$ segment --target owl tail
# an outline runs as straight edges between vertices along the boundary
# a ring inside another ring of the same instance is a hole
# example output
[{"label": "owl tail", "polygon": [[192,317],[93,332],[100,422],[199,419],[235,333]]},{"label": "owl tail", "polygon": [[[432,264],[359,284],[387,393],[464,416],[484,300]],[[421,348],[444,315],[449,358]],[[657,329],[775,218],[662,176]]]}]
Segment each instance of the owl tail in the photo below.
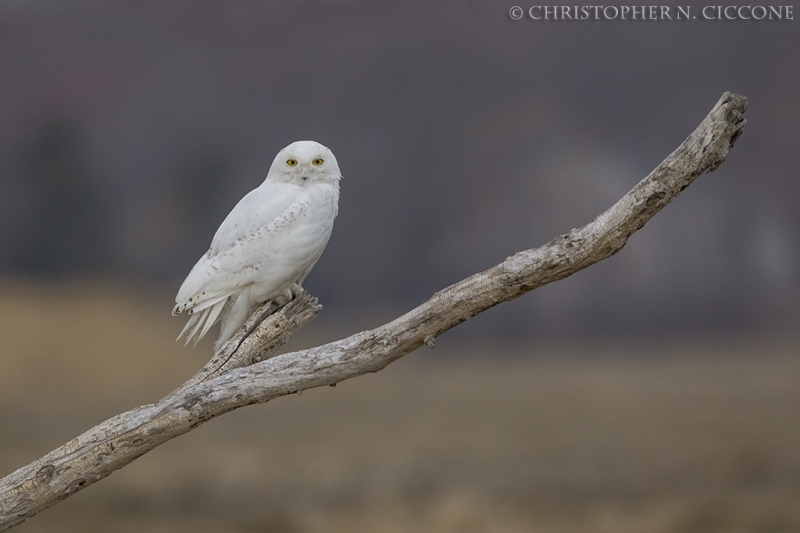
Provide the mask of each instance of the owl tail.
[{"label": "owl tail", "polygon": [[218,320],[219,316],[227,301],[227,297],[209,306],[192,315],[180,334],[176,341],[181,339],[181,337],[185,337],[187,345],[194,338],[194,346],[202,339],[208,331]]}]

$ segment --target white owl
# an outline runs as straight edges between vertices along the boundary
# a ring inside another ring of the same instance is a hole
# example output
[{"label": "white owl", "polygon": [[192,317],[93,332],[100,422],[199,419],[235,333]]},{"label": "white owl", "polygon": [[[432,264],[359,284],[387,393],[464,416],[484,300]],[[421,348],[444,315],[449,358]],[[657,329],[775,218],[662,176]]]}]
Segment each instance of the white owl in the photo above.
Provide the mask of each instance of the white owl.
[{"label": "white owl", "polygon": [[221,318],[221,331],[214,350],[221,348],[239,329],[258,306],[270,299],[282,304],[291,300],[321,255],[329,239],[338,209],[340,170],[334,154],[323,145],[312,141],[297,141],[281,150],[274,160],[264,182],[260,186],[243,197],[219,227],[206,254],[198,261],[178,291],[173,315],[188,313],[191,317],[178,338],[199,341],[216,322]]}]

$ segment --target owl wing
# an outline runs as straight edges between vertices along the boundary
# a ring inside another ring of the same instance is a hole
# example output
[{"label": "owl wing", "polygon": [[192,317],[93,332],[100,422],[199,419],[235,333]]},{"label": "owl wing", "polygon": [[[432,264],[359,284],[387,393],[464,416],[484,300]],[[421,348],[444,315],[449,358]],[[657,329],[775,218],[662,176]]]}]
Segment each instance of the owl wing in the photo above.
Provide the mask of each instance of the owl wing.
[{"label": "owl wing", "polygon": [[297,188],[289,184],[265,182],[262,186],[248,193],[234,208],[219,227],[208,250],[195,265],[179,289],[173,314],[177,315],[188,311],[192,314],[214,306],[218,306],[217,317],[227,299],[252,282],[254,269],[264,259],[265,251],[257,242],[256,236],[285,213],[297,199]]}]

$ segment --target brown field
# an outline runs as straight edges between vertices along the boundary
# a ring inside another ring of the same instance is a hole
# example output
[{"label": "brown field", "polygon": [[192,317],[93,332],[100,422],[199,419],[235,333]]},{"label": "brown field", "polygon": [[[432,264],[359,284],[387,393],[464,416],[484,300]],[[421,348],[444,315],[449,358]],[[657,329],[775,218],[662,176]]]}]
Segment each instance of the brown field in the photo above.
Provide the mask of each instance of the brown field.
[{"label": "brown field", "polygon": [[[497,348],[453,345],[443,338],[435,349],[416,352],[379,373],[230,413],[156,449],[122,470],[24,523],[15,532],[399,532],[784,533],[800,531],[800,358],[798,338],[690,340],[652,345],[643,343],[551,345]],[[0,474],[9,473],[117,412],[160,398],[193,373],[210,354],[210,342],[190,351],[172,342],[183,322],[169,317],[169,301],[155,302],[137,292],[77,285],[66,287],[16,284],[0,287]]]}]

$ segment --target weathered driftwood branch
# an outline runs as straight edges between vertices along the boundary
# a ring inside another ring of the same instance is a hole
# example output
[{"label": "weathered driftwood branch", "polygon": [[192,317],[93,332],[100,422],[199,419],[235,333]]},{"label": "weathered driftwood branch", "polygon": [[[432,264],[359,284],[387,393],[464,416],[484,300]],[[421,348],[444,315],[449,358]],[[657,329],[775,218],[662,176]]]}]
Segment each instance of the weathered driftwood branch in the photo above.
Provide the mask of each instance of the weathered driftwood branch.
[{"label": "weathered driftwood branch", "polygon": [[321,309],[316,298],[303,291],[282,308],[271,302],[267,302],[254,312],[235,337],[226,343],[202,369],[171,394],[177,394],[199,383],[209,380],[233,369],[250,365],[267,359],[284,344],[293,333],[314,318]]},{"label": "weathered driftwood branch", "polygon": [[412,311],[383,326],[320,347],[268,358],[294,331],[315,316],[320,306],[305,293],[258,324],[258,319],[275,309],[262,307],[240,333],[193,378],[157,404],[142,406],[102,423],[54,451],[0,480],[0,530],[7,529],[113,472],[166,441],[184,433],[214,417],[246,405],[263,402],[309,388],[327,385],[380,369],[425,343],[432,346],[435,338],[443,332],[489,308],[551,282],[560,280],[621,250],[628,238],[702,173],[714,170],[723,162],[745,123],[746,98],[726,92],[696,130],[663,162],[612,207],[589,224],[558,237],[539,248],[520,252],[498,265],[444,289]]}]

